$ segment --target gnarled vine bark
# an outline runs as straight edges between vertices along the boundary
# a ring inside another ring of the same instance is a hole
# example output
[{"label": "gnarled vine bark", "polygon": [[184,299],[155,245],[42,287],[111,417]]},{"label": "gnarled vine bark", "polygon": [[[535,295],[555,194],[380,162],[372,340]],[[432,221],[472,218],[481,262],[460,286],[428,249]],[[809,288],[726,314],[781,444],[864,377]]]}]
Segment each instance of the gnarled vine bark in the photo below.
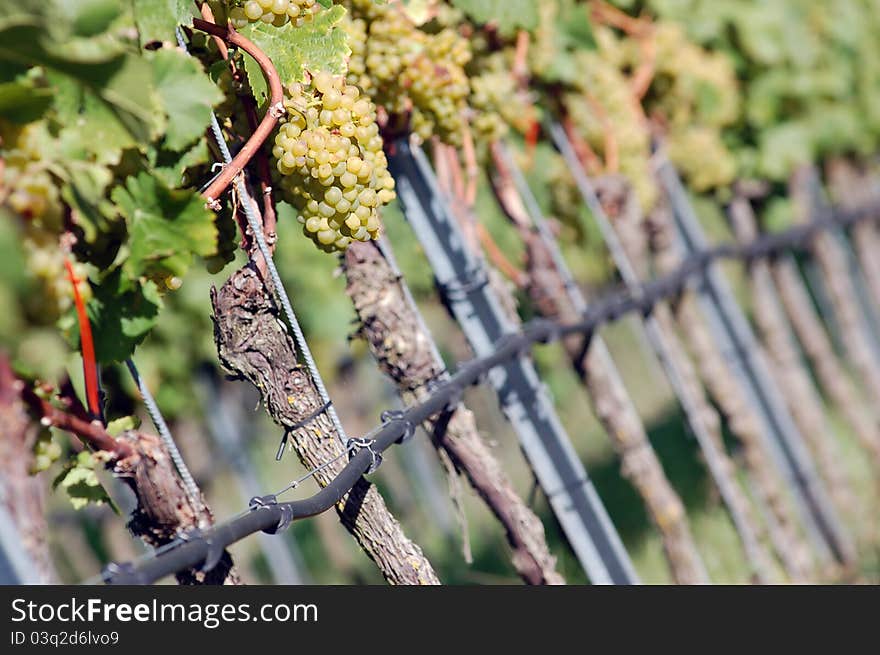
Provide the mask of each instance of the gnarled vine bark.
[{"label": "gnarled vine bark", "polygon": [[[444,364],[435,357],[431,336],[423,328],[415,307],[410,302],[403,285],[379,247],[373,243],[353,243],[342,258],[348,293],[352,300],[360,323],[356,334],[365,340],[383,372],[393,380],[405,402],[418,401],[430,393],[430,383],[444,372]],[[564,584],[564,579],[556,570],[556,561],[550,552],[541,521],[517,494],[499,462],[479,433],[473,413],[461,402],[448,416],[434,416],[423,426],[433,437],[434,446],[447,454],[456,469],[462,473],[502,525],[512,552],[512,563],[521,577],[530,584]]]},{"label": "gnarled vine bark", "polygon": [[[320,411],[322,403],[314,383],[298,360],[296,346],[283,322],[270,290],[250,264],[232,274],[220,289],[211,289],[216,343],[221,364],[233,376],[251,382],[260,391],[265,408],[274,421],[289,431],[291,446],[308,470],[325,466],[313,476],[322,487],[329,484],[346,463],[342,457],[346,448],[326,413]],[[344,526],[356,539],[364,551],[376,564],[387,581],[392,584],[440,584],[430,562],[419,547],[407,537],[373,484],[362,478],[337,505],[337,511]]]}]

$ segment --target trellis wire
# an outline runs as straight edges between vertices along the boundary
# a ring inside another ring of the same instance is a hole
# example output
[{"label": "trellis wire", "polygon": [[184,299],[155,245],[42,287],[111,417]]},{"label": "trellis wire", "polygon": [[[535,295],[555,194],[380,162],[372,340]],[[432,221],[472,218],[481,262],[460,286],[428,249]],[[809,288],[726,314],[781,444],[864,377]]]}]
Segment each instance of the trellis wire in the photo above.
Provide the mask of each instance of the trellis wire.
[{"label": "trellis wire", "polygon": [[[264,259],[273,284],[275,294],[282,307],[286,319],[293,333],[296,344],[299,349],[304,363],[315,386],[322,404],[326,407],[326,411],[341,443],[347,443],[347,435],[330,397],[306,340],[263,234],[263,223],[256,215],[253,208],[252,197],[247,188],[242,175],[238,175],[234,183],[251,232]],[[232,161],[232,157],[214,112],[212,112],[210,126],[215,140],[221,152],[224,165],[228,165]],[[188,51],[182,30],[178,25],[176,32],[178,44],[184,51]]]},{"label": "trellis wire", "polygon": [[[848,537],[813,462],[812,457],[784,399],[752,330],[726,279],[717,266],[709,266],[701,279],[700,300],[717,345],[724,351],[745,392],[765,424],[765,444],[779,471],[789,484],[795,508],[810,540],[821,557],[826,558],[832,555],[841,563],[852,562],[855,556],[855,546]],[[707,241],[682,183],[670,161],[661,152],[658,169],[660,181],[670,200],[677,231],[677,237],[686,257],[704,247]],[[827,231],[833,234],[840,228],[831,227]]]},{"label": "trellis wire", "polygon": [[[582,314],[588,309],[588,302],[576,281],[537,201],[525,177],[504,144],[499,148],[503,162],[510,172],[517,191],[525,206],[526,212],[545,247],[550,251],[556,271],[563,280],[566,296],[575,312]],[[722,497],[726,501],[730,493],[724,478],[716,468],[718,456],[712,441],[703,430],[699,422],[691,420],[693,409],[691,399],[681,380],[681,374],[671,356],[664,336],[651,317],[647,317],[639,334],[651,348],[649,358],[652,363],[664,367],[674,391],[681,401],[686,413],[686,418],[702,449],[710,471]],[[621,375],[605,342],[597,335],[590,345],[610,379],[622,388],[626,388]],[[703,579],[709,580],[709,576],[702,558],[697,556]],[[733,522],[738,526],[743,522],[736,515]],[[755,546],[750,542],[745,549],[750,550]],[[744,540],[750,541],[748,534]]]},{"label": "trellis wire", "polygon": [[[703,454],[708,469],[740,538],[747,560],[760,580],[766,580],[768,575],[762,565],[760,537],[740,509],[735,488],[725,472],[723,458],[725,454],[716,443],[703,418],[698,398],[694,397],[685,380],[685,374],[673,353],[673,344],[656,317],[646,313],[643,317],[645,335],[659,362],[684,412],[685,422]],[[637,292],[639,281],[627,254],[620,243],[613,229],[562,128],[554,123],[551,127],[551,137],[570,167],[581,194],[593,215],[597,218],[604,237],[612,239],[606,242],[616,266],[620,272],[626,288]]]},{"label": "trellis wire", "polygon": [[[530,359],[521,355],[488,372],[488,381],[495,392],[503,413],[515,431],[520,446],[581,566],[593,584],[638,584],[638,577],[617,531],[553,405],[550,395]],[[404,136],[395,140],[388,148],[389,170],[397,182],[398,199],[405,217],[419,240],[431,268],[442,302],[461,328],[477,357],[491,352],[495,344],[507,335],[516,333],[517,325],[503,308],[500,297],[490,283],[488,272],[482,257],[473,254],[467,246],[467,240],[449,205],[449,197],[441,192],[427,157],[421,149]]]},{"label": "trellis wire", "polygon": [[[406,435],[411,428],[458,401],[464,388],[481,382],[488,371],[509,359],[520,356],[535,344],[551,342],[573,334],[591,335],[601,326],[634,312],[649,316],[655,304],[679,295],[691,277],[701,276],[712,262],[722,259],[751,260],[776,256],[782,252],[806,248],[817,232],[838,226],[849,226],[859,221],[878,217],[879,206],[875,203],[856,210],[825,214],[806,225],[799,225],[782,232],[762,236],[747,244],[726,244],[697,252],[672,273],[639,285],[638,289],[619,290],[592,304],[578,322],[568,324],[542,319],[527,322],[519,332],[506,335],[496,343],[493,352],[465,363],[448,379],[438,384],[430,394],[371,431],[372,451],[362,448],[352,454],[349,462],[329,484],[311,497],[286,503],[271,502],[253,503],[249,509],[203,533],[167,544],[154,552],[132,562],[111,565],[100,576],[106,582],[116,584],[147,584],[175,572],[198,565],[206,560],[214,549],[223,548],[259,531],[274,533],[287,527],[293,520],[316,515],[333,507],[373,465],[375,453],[381,453]],[[299,485],[301,478],[276,494]]]},{"label": "trellis wire", "polygon": [[151,419],[167,449],[174,465],[184,483],[185,488],[190,501],[195,508],[200,508],[202,504],[200,491],[179,450],[168,426],[155,400],[146,383],[140,375],[132,358],[127,358],[125,363],[141,395],[146,409]]}]

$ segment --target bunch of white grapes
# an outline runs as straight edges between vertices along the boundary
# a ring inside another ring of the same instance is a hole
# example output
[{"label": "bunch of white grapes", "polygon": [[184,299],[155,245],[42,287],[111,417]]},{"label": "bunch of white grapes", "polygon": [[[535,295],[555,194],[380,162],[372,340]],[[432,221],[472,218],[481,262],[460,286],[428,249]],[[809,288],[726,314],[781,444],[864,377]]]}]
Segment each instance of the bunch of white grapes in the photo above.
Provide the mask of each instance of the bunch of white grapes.
[{"label": "bunch of white grapes", "polygon": [[232,7],[229,12],[229,17],[234,27],[239,29],[250,23],[259,21],[279,27],[290,21],[297,27],[310,20],[319,7],[314,0],[248,0],[242,4]]},{"label": "bunch of white grapes", "polygon": [[630,87],[628,79],[601,51],[579,53],[577,60],[580,81],[578,91],[564,95],[565,105],[572,123],[580,135],[592,149],[604,157],[607,165],[610,153],[604,151],[610,135],[617,147],[618,171],[630,181],[643,209],[648,210],[653,207],[657,196],[657,191],[650,165],[651,143],[647,124],[639,110],[638,102]]},{"label": "bunch of white grapes", "polygon": [[66,253],[59,238],[64,229],[58,190],[50,174],[43,164],[40,146],[48,136],[42,123],[33,123],[19,128],[0,129],[5,146],[3,176],[0,197],[7,208],[22,219],[22,244],[28,273],[38,281],[43,315],[49,320],[53,320],[68,310],[73,303],[74,291],[64,262],[70,257],[78,291],[86,302],[91,298],[91,288],[88,283],[88,268]]},{"label": "bunch of white grapes", "polygon": [[470,77],[471,91],[469,102],[475,111],[472,121],[477,142],[489,143],[505,137],[511,127],[522,133],[526,133],[536,118],[535,109],[527,93],[520,89],[512,72],[513,53],[509,49],[478,57],[479,71]]},{"label": "bunch of white grapes", "polygon": [[352,45],[348,81],[359,85],[391,115],[410,116],[412,131],[425,139],[436,136],[446,143],[459,144],[469,115],[468,98],[471,86],[464,68],[471,58],[470,44],[452,28],[446,28],[434,33],[423,32],[398,6],[375,4],[370,0],[348,0],[349,14],[342,26],[349,32]]},{"label": "bunch of white grapes", "polygon": [[288,115],[274,139],[273,153],[281,176],[280,187],[283,194],[299,211],[298,219],[303,225],[304,234],[313,240],[318,247],[328,252],[345,250],[352,240],[363,241],[377,238],[381,226],[378,209],[395,198],[393,179],[388,171],[374,105],[370,99],[361,95],[357,87],[347,84],[342,76],[318,73],[304,83],[292,83],[288,85],[284,103]]}]

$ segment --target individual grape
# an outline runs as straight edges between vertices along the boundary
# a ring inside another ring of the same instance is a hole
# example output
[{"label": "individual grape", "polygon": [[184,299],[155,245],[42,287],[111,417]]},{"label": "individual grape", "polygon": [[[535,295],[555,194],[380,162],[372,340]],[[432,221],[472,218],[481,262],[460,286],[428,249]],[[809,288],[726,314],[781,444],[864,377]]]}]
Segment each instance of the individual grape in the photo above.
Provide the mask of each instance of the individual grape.
[{"label": "individual grape", "polygon": [[342,77],[320,72],[311,76],[306,83],[289,83],[284,102],[288,114],[275,137],[272,150],[280,176],[279,187],[284,196],[298,209],[303,231],[320,248],[328,252],[346,249],[352,240],[364,241],[377,238],[381,226],[378,215],[379,208],[394,199],[394,182],[387,169],[387,162],[377,124],[375,105]]}]

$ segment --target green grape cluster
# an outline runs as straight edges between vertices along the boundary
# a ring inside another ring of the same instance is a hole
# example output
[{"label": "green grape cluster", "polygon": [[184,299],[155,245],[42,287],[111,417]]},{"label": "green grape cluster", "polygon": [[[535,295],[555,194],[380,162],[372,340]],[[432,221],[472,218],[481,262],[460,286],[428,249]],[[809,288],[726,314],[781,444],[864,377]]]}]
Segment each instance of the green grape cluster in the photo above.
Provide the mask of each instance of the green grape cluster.
[{"label": "green grape cluster", "polygon": [[506,136],[511,126],[521,133],[526,133],[535,117],[535,110],[528,97],[519,87],[511,71],[512,61],[512,52],[506,50],[492,53],[479,59],[479,72],[470,76],[471,92],[469,102],[474,110],[473,125],[477,143],[490,143]]},{"label": "green grape cluster", "polygon": [[52,464],[60,459],[62,455],[62,447],[52,437],[50,432],[47,429],[36,441],[34,445],[34,460],[30,472],[32,475],[46,470],[50,468]]},{"label": "green grape cluster", "polygon": [[288,84],[284,104],[288,115],[275,137],[272,151],[281,174],[280,187],[284,195],[298,210],[304,233],[325,251],[344,250],[353,240],[364,241],[377,238],[381,227],[378,209],[395,198],[394,181],[389,172],[376,117],[376,108],[369,98],[361,96],[357,87],[347,84],[342,76],[318,73],[305,82]]},{"label": "green grape cluster", "polygon": [[280,27],[289,21],[298,27],[309,20],[319,8],[315,0],[248,0],[242,4],[232,7],[228,13],[233,26],[240,29],[250,23],[260,21]]},{"label": "green grape cluster", "polygon": [[[753,0],[648,0],[647,7],[663,20],[678,23],[691,39],[731,62],[727,66],[737,68],[741,106],[737,120],[723,125],[724,141],[736,145],[735,157],[739,174],[784,181],[796,165],[822,157],[842,153],[871,154],[880,143],[880,48],[876,36],[880,23],[880,7],[876,0],[780,0],[770,3]],[[725,103],[701,91],[703,98],[719,106]],[[701,63],[686,54],[688,66]],[[716,92],[725,90],[720,82],[714,86]],[[667,47],[676,53],[672,37]],[[702,62],[702,72],[708,72],[706,62]]]},{"label": "green grape cluster", "polygon": [[458,144],[466,118],[466,108],[470,90],[469,81],[464,69],[471,56],[468,43],[453,30],[448,28],[434,35],[430,35],[420,56],[415,57],[405,69],[402,78],[402,84],[408,91],[413,104],[412,123],[413,131],[425,138],[435,133],[448,142]]},{"label": "green grape cluster", "polygon": [[720,130],[698,125],[687,129],[673,129],[668,133],[665,142],[670,160],[675,164],[693,191],[700,193],[728,185],[735,180],[737,173],[737,159],[722,141]]},{"label": "green grape cluster", "polygon": [[32,123],[25,126],[14,128],[0,125],[0,135],[7,146],[3,152],[4,162],[1,199],[4,205],[23,219],[21,241],[28,273],[36,279],[41,293],[29,301],[41,304],[41,312],[45,320],[51,321],[63,314],[73,305],[74,292],[64,263],[70,257],[79,292],[86,302],[91,296],[87,267],[66,253],[58,238],[63,229],[61,206],[58,190],[49,172],[41,163],[39,143],[46,135],[40,131],[46,129],[44,124]]},{"label": "green grape cluster", "polygon": [[435,136],[448,143],[458,144],[468,119],[470,86],[465,67],[472,57],[469,43],[452,28],[444,28],[435,33],[422,32],[399,7],[375,4],[369,0],[348,0],[350,13],[343,26],[348,32],[353,46],[349,66],[348,82],[357,84],[391,115],[410,115],[412,130],[424,139]]},{"label": "green grape cluster", "polygon": [[606,158],[611,153],[606,153],[606,132],[610,132],[616,144],[619,170],[630,182],[643,209],[647,210],[654,206],[657,196],[657,191],[650,165],[651,144],[649,131],[630,87],[628,79],[614,63],[605,57],[602,50],[580,53],[576,59],[579,72],[578,90],[564,95],[564,104],[573,125],[580,135],[594,151]]}]

